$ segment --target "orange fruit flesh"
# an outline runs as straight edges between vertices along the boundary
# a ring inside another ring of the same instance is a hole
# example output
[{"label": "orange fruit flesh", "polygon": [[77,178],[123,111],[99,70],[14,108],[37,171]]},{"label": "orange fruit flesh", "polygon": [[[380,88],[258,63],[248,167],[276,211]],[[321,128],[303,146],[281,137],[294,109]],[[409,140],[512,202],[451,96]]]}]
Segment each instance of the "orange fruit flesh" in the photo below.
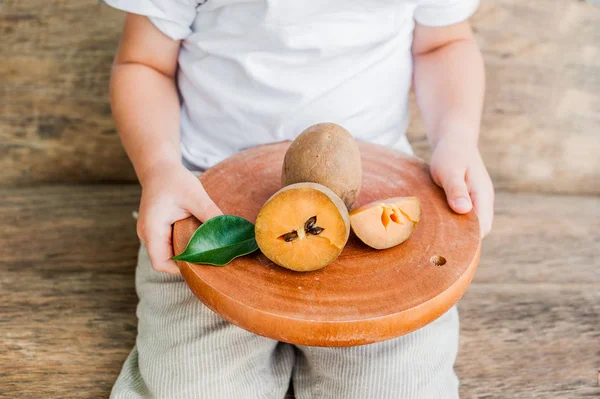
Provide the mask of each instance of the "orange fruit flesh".
[{"label": "orange fruit flesh", "polygon": [[395,197],[373,202],[356,209],[350,212],[350,218],[352,229],[358,238],[370,247],[377,249],[386,249],[397,245],[403,242],[411,236],[420,219],[421,213],[420,200],[416,197]]},{"label": "orange fruit flesh", "polygon": [[[302,183],[284,188],[273,196],[260,211],[255,224],[256,240],[260,249],[265,256],[280,266],[297,271],[309,271],[319,269],[334,261],[342,251],[348,238],[349,230],[345,206],[340,211],[340,204],[336,204],[329,194],[319,189],[307,187]],[[313,227],[322,229],[318,234],[314,234],[318,230],[313,230],[313,234],[305,227],[310,218],[315,218]],[[292,240],[286,241],[285,235],[291,236]]]}]

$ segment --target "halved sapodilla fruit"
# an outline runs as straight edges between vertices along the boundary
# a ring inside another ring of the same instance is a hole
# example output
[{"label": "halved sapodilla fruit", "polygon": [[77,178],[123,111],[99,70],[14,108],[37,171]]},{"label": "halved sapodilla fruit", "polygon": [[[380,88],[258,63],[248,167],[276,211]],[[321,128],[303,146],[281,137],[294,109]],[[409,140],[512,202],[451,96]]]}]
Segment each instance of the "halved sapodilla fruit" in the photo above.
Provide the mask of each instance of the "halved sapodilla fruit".
[{"label": "halved sapodilla fruit", "polygon": [[351,227],[357,237],[367,245],[376,249],[386,249],[397,245],[408,239],[412,234],[420,219],[421,213],[420,200],[416,197],[395,197],[373,202],[358,208],[350,212]]},{"label": "halved sapodilla fruit", "polygon": [[325,267],[336,259],[342,251],[348,239],[350,230],[349,214],[343,201],[327,187],[316,183],[298,183],[284,187],[269,199],[258,214],[255,225],[256,241],[262,253],[273,262],[283,267],[297,271],[312,271]]}]

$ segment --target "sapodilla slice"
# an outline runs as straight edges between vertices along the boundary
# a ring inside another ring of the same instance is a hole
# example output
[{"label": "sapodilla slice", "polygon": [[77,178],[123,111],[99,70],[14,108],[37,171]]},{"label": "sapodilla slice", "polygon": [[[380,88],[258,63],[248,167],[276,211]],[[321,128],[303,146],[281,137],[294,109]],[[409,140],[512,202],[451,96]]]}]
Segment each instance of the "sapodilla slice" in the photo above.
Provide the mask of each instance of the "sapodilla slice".
[{"label": "sapodilla slice", "polygon": [[262,253],[273,262],[285,268],[297,271],[311,271],[323,268],[335,260],[342,251],[348,239],[350,230],[349,216],[345,205],[341,199],[325,186],[315,183],[298,183],[284,187],[276,193],[267,201],[258,214],[255,225],[256,241]]},{"label": "sapodilla slice", "polygon": [[397,245],[405,241],[411,236],[421,217],[421,211],[420,200],[416,197],[395,197],[382,200],[376,201],[360,207],[350,212],[351,227],[357,237],[367,245],[376,249],[386,249]]}]

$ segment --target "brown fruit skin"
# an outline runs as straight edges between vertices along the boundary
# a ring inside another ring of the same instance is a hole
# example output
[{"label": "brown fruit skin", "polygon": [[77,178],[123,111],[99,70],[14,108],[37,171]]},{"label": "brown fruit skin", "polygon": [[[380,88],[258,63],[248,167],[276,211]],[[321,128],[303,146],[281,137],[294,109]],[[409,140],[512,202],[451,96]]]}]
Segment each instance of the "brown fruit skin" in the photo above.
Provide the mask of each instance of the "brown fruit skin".
[{"label": "brown fruit skin", "polygon": [[360,191],[362,180],[362,168],[359,148],[355,140],[347,130],[335,123],[321,123],[309,127],[300,134],[291,144],[285,155],[282,172],[282,185],[286,186],[294,183],[309,182],[317,183],[327,187],[340,197],[348,209],[352,207]]}]

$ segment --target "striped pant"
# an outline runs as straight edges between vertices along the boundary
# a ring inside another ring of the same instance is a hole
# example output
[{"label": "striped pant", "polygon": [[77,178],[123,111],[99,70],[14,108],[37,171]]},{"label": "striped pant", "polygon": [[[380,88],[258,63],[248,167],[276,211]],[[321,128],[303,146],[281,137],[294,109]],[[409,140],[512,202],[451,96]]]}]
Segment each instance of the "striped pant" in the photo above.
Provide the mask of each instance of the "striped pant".
[{"label": "striped pant", "polygon": [[422,329],[398,338],[374,344],[344,348],[329,348],[292,345],[253,334],[226,321],[206,307],[194,296],[180,276],[155,272],[152,268],[145,247],[141,245],[136,274],[136,287],[140,302],[137,309],[138,333],[136,344],[126,361],[111,393],[113,399],[137,398],[212,399],[283,399],[292,381],[296,399],[373,399],[402,398],[415,399],[458,398],[458,382],[453,367],[458,345],[458,315],[455,308]]}]

